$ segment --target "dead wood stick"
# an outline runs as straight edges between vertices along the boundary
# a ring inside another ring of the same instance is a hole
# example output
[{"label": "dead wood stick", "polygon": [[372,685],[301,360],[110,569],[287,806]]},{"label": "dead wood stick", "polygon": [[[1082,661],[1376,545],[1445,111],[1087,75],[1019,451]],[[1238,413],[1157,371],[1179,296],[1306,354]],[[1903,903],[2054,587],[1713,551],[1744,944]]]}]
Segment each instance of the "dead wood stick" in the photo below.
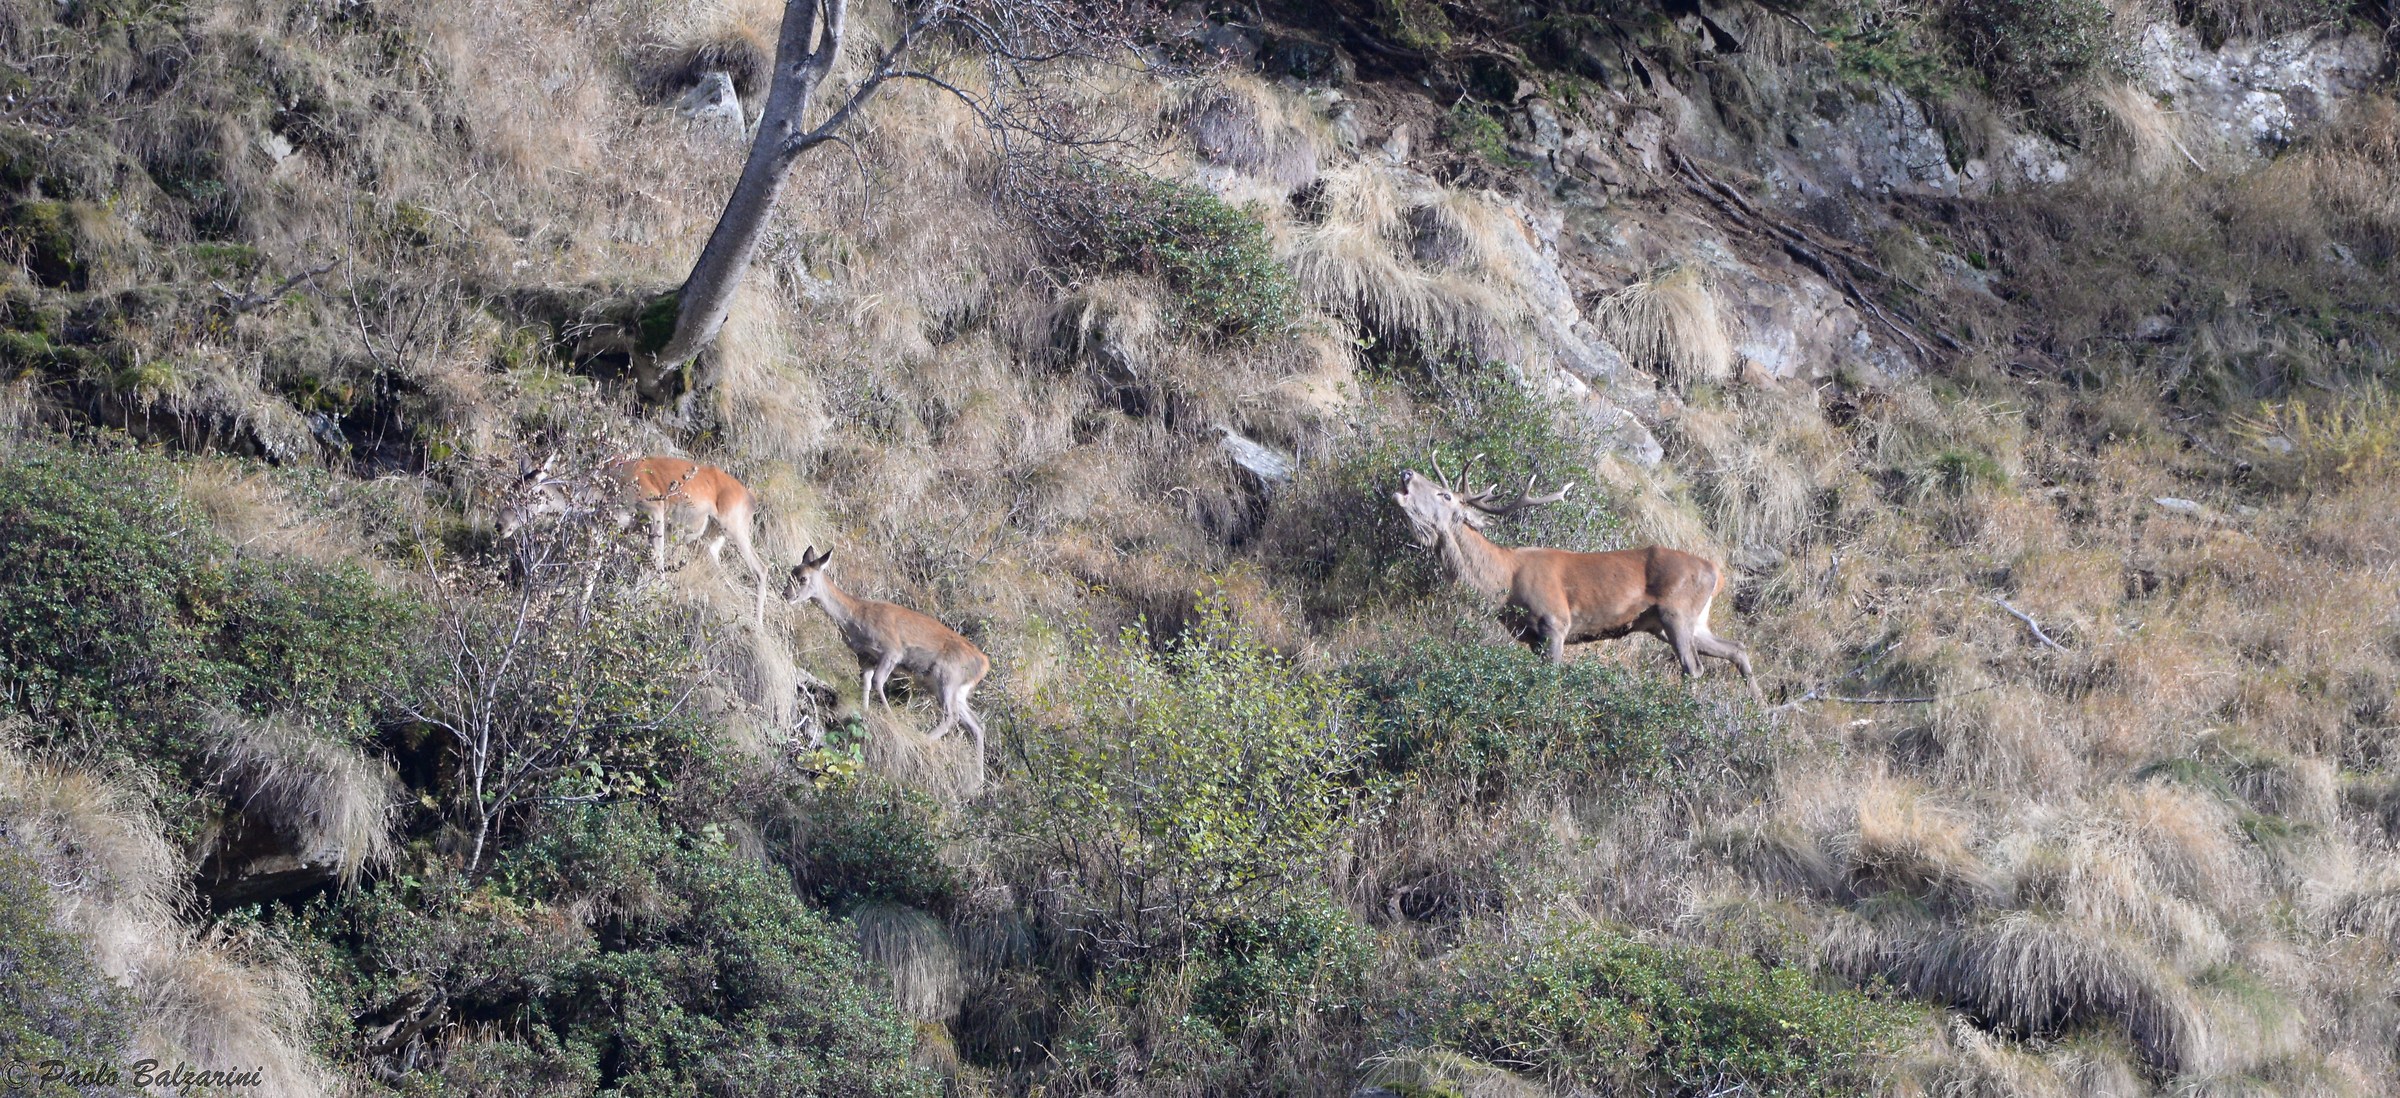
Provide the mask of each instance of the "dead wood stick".
[{"label": "dead wood stick", "polygon": [[2015,607],[2003,598],[1992,596],[1991,601],[2023,622],[2029,629],[2036,640],[2048,647],[2063,654],[2070,653],[2068,649],[2051,638],[2034,618]]}]

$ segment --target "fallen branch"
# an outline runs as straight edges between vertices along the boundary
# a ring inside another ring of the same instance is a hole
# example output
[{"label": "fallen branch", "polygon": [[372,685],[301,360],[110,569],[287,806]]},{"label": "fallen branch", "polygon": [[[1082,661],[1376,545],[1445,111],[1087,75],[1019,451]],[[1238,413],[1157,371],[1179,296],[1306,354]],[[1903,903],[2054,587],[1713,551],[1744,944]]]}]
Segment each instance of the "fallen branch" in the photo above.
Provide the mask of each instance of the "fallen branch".
[{"label": "fallen branch", "polygon": [[2004,599],[1997,596],[1990,596],[1991,601],[2023,622],[2030,630],[2034,638],[2044,645],[2063,654],[2070,654],[2070,650],[2057,642],[2048,635],[2034,618],[2015,607]]},{"label": "fallen branch", "polygon": [[1831,695],[1821,693],[1821,688],[1814,688],[1799,698],[1776,707],[1770,713],[1792,710],[1811,702],[1830,702],[1846,704],[1876,705],[1929,704],[1972,695],[1995,689],[1999,684],[1995,683],[1963,691],[1935,695],[1912,697],[1874,697]]},{"label": "fallen branch", "polygon": [[[1880,282],[1896,283],[1922,294],[1926,291],[1867,260],[1779,220],[1762,211],[1742,193],[1705,172],[1674,147],[1666,149],[1689,189],[1736,221],[1771,238],[1795,260],[1822,275],[1871,318],[1881,323],[1923,355],[1930,353],[1911,323],[1903,323],[1858,285],[1851,272]],[[1960,344],[1952,337],[1935,329],[1931,336],[1949,350],[1960,350]]]},{"label": "fallen branch", "polygon": [[225,297],[228,316],[239,316],[280,300],[288,293],[333,268],[334,262],[328,262],[287,277],[272,290],[262,293],[252,289],[237,293],[219,281],[211,285]]}]

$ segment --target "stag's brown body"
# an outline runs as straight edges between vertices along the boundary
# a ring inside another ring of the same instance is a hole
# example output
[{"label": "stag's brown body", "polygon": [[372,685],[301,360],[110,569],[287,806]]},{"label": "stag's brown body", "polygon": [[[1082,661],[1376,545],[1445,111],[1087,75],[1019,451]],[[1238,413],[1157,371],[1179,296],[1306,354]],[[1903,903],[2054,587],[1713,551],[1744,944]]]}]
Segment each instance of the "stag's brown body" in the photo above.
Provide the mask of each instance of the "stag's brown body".
[{"label": "stag's brown body", "polygon": [[1700,656],[1725,659],[1741,670],[1755,695],[1759,690],[1745,648],[1711,633],[1708,613],[1724,582],[1721,568],[1707,557],[1659,546],[1609,552],[1589,553],[1536,547],[1514,548],[1494,544],[1479,530],[1483,520],[1563,498],[1566,489],[1545,497],[1530,496],[1531,484],[1511,503],[1496,501],[1497,486],[1473,495],[1408,470],[1396,498],[1407,515],[1421,545],[1439,552],[1452,578],[1526,615],[1518,637],[1560,663],[1567,644],[1648,633],[1670,644],[1687,676],[1701,676]]}]

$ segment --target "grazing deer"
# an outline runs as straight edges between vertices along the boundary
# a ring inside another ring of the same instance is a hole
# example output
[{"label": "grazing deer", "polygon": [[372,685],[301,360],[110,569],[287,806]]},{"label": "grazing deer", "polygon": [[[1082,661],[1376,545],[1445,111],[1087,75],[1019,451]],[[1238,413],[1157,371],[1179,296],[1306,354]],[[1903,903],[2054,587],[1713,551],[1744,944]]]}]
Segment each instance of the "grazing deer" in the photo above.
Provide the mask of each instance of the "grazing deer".
[{"label": "grazing deer", "polygon": [[1720,566],[1706,557],[1659,546],[1610,552],[1588,553],[1536,547],[1514,548],[1495,545],[1481,531],[1488,520],[1563,499],[1573,484],[1544,496],[1533,496],[1534,479],[1512,500],[1500,502],[1498,483],[1480,492],[1470,491],[1471,458],[1454,488],[1446,479],[1428,478],[1412,470],[1404,472],[1401,489],[1394,497],[1408,518],[1416,542],[1439,553],[1452,579],[1526,613],[1531,621],[1517,633],[1528,645],[1543,648],[1552,663],[1563,662],[1566,644],[1618,638],[1634,632],[1647,632],[1671,644],[1687,677],[1701,676],[1701,655],[1727,660],[1741,670],[1754,695],[1764,700],[1744,646],[1713,635],[1707,625],[1711,603],[1724,582]]},{"label": "grazing deer", "polygon": [[[763,625],[769,577],[751,542],[755,498],[741,482],[719,468],[671,456],[618,457],[602,464],[596,472],[608,482],[618,528],[630,527],[638,510],[651,518],[652,568],[664,572],[666,539],[670,520],[696,537],[715,529],[705,546],[713,563],[721,564],[724,545],[730,540],[759,580],[754,614]],[[517,500],[499,515],[499,533],[504,539],[538,517],[569,511],[571,482],[550,474],[557,455],[553,453],[537,467],[521,461],[514,493]]]},{"label": "grazing deer", "polygon": [[934,688],[944,716],[930,736],[937,741],[962,722],[975,737],[978,784],[984,777],[985,730],[969,707],[970,696],[989,670],[989,660],[974,644],[930,616],[895,604],[855,597],[835,586],[829,574],[830,549],[819,555],[812,545],[804,550],[802,562],[792,568],[784,594],[792,602],[815,602],[836,625],[844,641],[857,657],[862,673],[862,709],[873,698],[891,707],[884,687],[894,670],[905,670],[920,683]]}]

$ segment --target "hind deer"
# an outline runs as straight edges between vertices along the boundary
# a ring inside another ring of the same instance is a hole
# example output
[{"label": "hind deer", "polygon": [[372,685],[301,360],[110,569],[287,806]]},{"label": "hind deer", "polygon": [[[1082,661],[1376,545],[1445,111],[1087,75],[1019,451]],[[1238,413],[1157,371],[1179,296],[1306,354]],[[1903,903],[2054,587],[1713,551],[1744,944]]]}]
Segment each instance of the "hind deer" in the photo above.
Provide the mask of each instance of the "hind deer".
[{"label": "hind deer", "polygon": [[1562,663],[1566,644],[1617,638],[1644,631],[1671,645],[1688,679],[1702,676],[1700,656],[1727,660],[1741,671],[1755,696],[1764,701],[1745,647],[1712,634],[1707,624],[1711,605],[1724,584],[1720,565],[1702,556],[1658,546],[1609,552],[1589,553],[1536,547],[1514,548],[1494,544],[1481,531],[1489,520],[1563,499],[1573,484],[1543,496],[1533,496],[1534,479],[1510,501],[1499,501],[1500,485],[1471,492],[1471,458],[1454,486],[1441,476],[1438,461],[1433,479],[1408,469],[1394,498],[1405,513],[1419,546],[1438,552],[1451,579],[1528,614],[1529,621],[1518,637]]},{"label": "hind deer", "polygon": [[783,593],[790,602],[815,602],[833,622],[861,665],[863,709],[872,698],[891,706],[884,688],[894,670],[905,670],[917,681],[934,689],[944,716],[930,736],[938,741],[954,727],[964,723],[975,740],[978,786],[984,779],[985,730],[969,707],[970,696],[990,669],[988,659],[974,644],[930,616],[895,604],[856,597],[841,590],[829,576],[830,549],[819,555],[812,545],[804,550],[802,563],[792,568]]},{"label": "hind deer", "polygon": [[[741,482],[717,467],[665,455],[614,458],[600,465],[596,472],[607,484],[619,529],[630,527],[638,511],[651,519],[652,568],[664,572],[666,539],[670,521],[696,538],[714,529],[706,547],[712,563],[722,564],[722,548],[730,540],[756,576],[759,585],[753,613],[763,626],[769,576],[752,543],[755,497]],[[566,513],[571,507],[571,481],[551,475],[555,452],[537,467],[522,463],[514,491],[516,502],[499,514],[499,533],[504,539],[540,516]]]}]

